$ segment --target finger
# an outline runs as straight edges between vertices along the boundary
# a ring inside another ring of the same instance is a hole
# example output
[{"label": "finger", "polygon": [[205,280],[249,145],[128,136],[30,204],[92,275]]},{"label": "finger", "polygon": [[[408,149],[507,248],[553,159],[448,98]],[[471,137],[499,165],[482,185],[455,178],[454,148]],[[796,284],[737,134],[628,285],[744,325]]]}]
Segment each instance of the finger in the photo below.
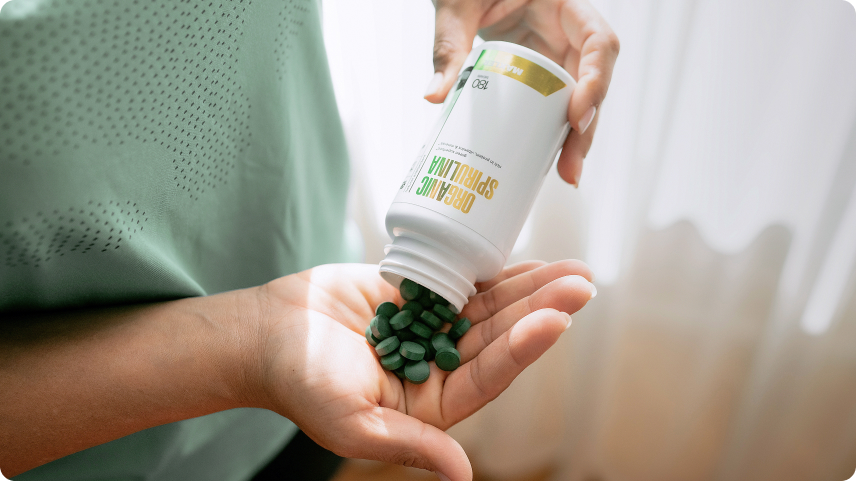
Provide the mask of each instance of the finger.
[{"label": "finger", "polygon": [[575,130],[571,130],[566,139],[559,157],[557,164],[557,170],[561,178],[576,187],[579,187],[584,161],[591,147],[599,116],[598,111],[587,130],[582,134]]},{"label": "finger", "polygon": [[555,280],[542,287],[530,296],[521,299],[507,307],[486,321],[474,325],[458,342],[456,347],[461,355],[462,364],[474,358],[511,328],[518,320],[542,309],[550,309],[569,314],[573,314],[583,307],[596,293],[594,286],[581,276],[575,275],[570,275]]},{"label": "finger", "polygon": [[[479,35],[486,40],[509,40],[534,49],[555,61],[561,64],[564,52],[568,49],[569,42],[562,29],[556,3],[552,1],[544,2],[533,2],[525,0],[507,1],[496,2],[485,14],[482,20],[483,28],[479,30]],[[539,40],[525,39],[520,43],[522,31],[534,33]]]},{"label": "finger", "polygon": [[456,79],[458,72],[471,49],[483,12],[478,2],[464,1],[447,1],[438,5],[435,16],[435,33],[433,63],[435,73],[426,90],[425,99],[433,103],[442,103]]},{"label": "finger", "polygon": [[[568,47],[568,41],[560,27],[558,18],[554,9],[547,15],[539,15],[530,11],[534,5],[520,5],[514,12],[509,12],[497,22],[479,30],[479,36],[488,41],[503,41],[521,45],[541,53],[557,63],[561,64],[564,58],[564,53]],[[496,16],[497,7],[505,6],[508,2],[495,3],[493,8],[486,13],[482,21],[482,25],[487,24],[490,19]],[[502,8],[503,13],[508,9]]]},{"label": "finger", "polygon": [[491,279],[480,283],[476,283],[477,292],[482,292],[487,290],[507,279],[529,271],[547,264],[546,262],[537,260],[532,260],[530,261],[525,261],[505,267],[498,275]]},{"label": "finger", "polygon": [[529,4],[531,0],[504,0],[502,1],[493,1],[488,9],[484,13],[481,20],[481,27],[485,29],[489,28],[493,30],[497,30],[502,33],[515,28],[525,20],[526,8]]},{"label": "finger", "polygon": [[530,30],[526,35],[522,37],[518,43],[523,46],[538,52],[560,65],[563,61],[564,57],[561,51],[555,51],[546,39],[536,30]]},{"label": "finger", "polygon": [[370,459],[433,471],[444,475],[452,481],[472,481],[472,468],[464,450],[454,439],[441,430],[405,414],[392,409],[373,407],[360,414],[358,430],[359,436],[346,437],[344,429],[338,443],[345,446],[334,446],[333,451],[343,457]]},{"label": "finger", "polygon": [[576,68],[578,76],[577,83],[570,101],[568,119],[575,130],[581,133],[585,133],[607,93],[620,47],[618,38],[600,14],[585,0],[568,0],[563,3],[560,14],[562,28],[569,41],[571,49],[579,52],[579,65],[565,65],[566,69]]},{"label": "finger", "polygon": [[565,260],[544,265],[505,280],[487,291],[474,295],[462,311],[461,316],[469,318],[474,324],[484,321],[510,305],[532,294],[547,284],[562,277],[574,275],[581,276],[589,281],[593,280],[593,275],[589,267],[580,260]]},{"label": "finger", "polygon": [[544,309],[532,313],[522,319],[486,348],[474,359],[455,370],[445,381],[441,411],[446,422],[453,424],[469,416],[504,391],[519,374],[554,344],[565,330],[570,320],[567,314],[551,309]]}]

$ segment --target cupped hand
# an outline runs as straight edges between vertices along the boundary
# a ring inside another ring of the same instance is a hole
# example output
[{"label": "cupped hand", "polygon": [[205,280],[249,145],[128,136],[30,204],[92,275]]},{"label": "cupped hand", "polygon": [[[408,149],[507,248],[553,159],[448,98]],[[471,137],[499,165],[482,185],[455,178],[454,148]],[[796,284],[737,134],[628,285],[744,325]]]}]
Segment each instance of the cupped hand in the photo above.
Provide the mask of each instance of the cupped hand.
[{"label": "cupped hand", "polygon": [[577,260],[553,263],[529,262],[507,267],[497,278],[481,284],[461,315],[472,320],[473,326],[458,342],[463,364],[450,374],[431,364],[431,377],[422,385],[411,384],[382,369],[374,349],[365,341],[364,332],[378,304],[391,300],[402,306],[401,294],[379,277],[376,265],[326,265],[270,282],[258,291],[265,322],[258,336],[265,341],[258,357],[261,404],[288,417],[319,444],[342,456],[386,461],[436,471],[441,478],[463,481],[472,479],[471,467],[462,447],[443,431],[472,414],[507,388],[514,378],[548,349],[570,325],[570,314],[582,308],[595,292],[588,267]]},{"label": "cupped hand", "polygon": [[442,102],[457,77],[458,72],[472,47],[472,43],[477,33],[485,40],[502,40],[525,46],[541,53],[564,67],[578,81],[568,108],[568,119],[573,129],[566,139],[557,167],[562,178],[575,186],[579,183],[583,161],[590,148],[597,123],[599,108],[606,95],[619,50],[618,38],[600,14],[585,0],[434,0],[436,8],[434,53],[435,74],[429,85],[425,98],[434,103]]}]

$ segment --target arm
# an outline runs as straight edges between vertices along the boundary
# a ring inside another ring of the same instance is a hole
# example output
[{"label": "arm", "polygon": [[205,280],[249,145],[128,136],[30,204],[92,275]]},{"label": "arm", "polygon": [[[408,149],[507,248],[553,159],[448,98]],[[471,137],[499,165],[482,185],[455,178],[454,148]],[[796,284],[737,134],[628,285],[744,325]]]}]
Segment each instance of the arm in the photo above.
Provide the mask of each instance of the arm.
[{"label": "arm", "polygon": [[432,365],[430,380],[420,385],[405,383],[381,368],[375,352],[363,337],[376,305],[388,300],[403,304],[398,291],[379,277],[376,265],[326,265],[272,281],[264,286],[205,297],[134,307],[65,313],[9,324],[0,343],[0,392],[0,465],[6,475],[14,475],[60,457],[153,426],[241,406],[267,408],[289,418],[318,443],[342,456],[386,461],[436,471],[455,481],[472,480],[470,465],[461,447],[443,431],[464,419],[501,393],[523,369],[543,354],[571,324],[569,314],[578,310],[594,295],[589,268],[577,260],[548,264],[533,262],[507,267],[495,280],[480,284],[463,313],[474,325],[458,343],[463,365],[449,374]]},{"label": "arm", "polygon": [[10,477],[63,456],[154,426],[237,407],[249,405],[251,369],[260,364],[251,357],[258,352],[251,326],[258,310],[255,290],[249,289],[202,298],[193,298],[148,305],[12,317],[1,323],[0,350],[0,464],[5,476]]}]

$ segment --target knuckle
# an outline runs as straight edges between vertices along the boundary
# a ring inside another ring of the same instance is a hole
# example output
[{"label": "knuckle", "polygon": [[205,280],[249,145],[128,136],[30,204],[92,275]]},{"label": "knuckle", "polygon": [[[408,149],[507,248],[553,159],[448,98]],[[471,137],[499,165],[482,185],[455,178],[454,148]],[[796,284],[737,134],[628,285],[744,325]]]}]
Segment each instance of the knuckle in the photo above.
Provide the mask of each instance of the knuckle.
[{"label": "knuckle", "polygon": [[435,39],[433,54],[433,62],[436,70],[440,70],[444,69],[450,61],[454,54],[456,53],[457,49],[456,45],[451,41],[442,37]]},{"label": "knuckle", "polygon": [[518,371],[522,371],[531,361],[527,362],[526,360],[521,357],[521,353],[518,350],[511,347],[508,352],[509,352],[509,357],[512,363],[513,363],[514,369]]},{"label": "knuckle", "polygon": [[480,358],[476,357],[472,362],[472,366],[470,370],[470,376],[472,384],[475,388],[479,396],[485,400],[485,402],[489,401],[495,398],[497,394],[494,394],[489,390],[487,388],[484,381],[480,364]]},{"label": "knuckle", "polygon": [[388,462],[399,465],[421,469],[432,470],[432,465],[425,457],[416,452],[410,451],[401,451],[394,453],[388,458]]},{"label": "knuckle", "polygon": [[587,158],[591,148],[594,134],[597,125],[593,125],[587,130],[586,135],[587,135],[586,144],[583,149],[582,156],[583,159]]},{"label": "knuckle", "polygon": [[488,313],[493,313],[497,312],[497,305],[496,294],[494,290],[490,290],[485,293],[483,301],[485,306]]},{"label": "knuckle", "polygon": [[557,265],[559,272],[562,276],[569,275],[575,275],[581,272],[586,272],[589,270],[587,265],[583,262],[579,260],[573,259],[566,259],[557,262]]},{"label": "knuckle", "polygon": [[553,308],[561,304],[564,296],[563,287],[566,283],[567,276],[564,276],[553,280],[542,287],[530,297],[530,308],[532,312],[546,308]]},{"label": "knuckle", "polygon": [[620,41],[617,35],[612,31],[608,31],[605,35],[604,44],[609,52],[613,54],[613,56],[618,56],[620,49]]},{"label": "knuckle", "polygon": [[477,327],[481,326],[480,332],[483,347],[489,346],[493,342],[494,338],[492,325],[494,324],[486,321],[485,323],[481,323],[476,326]]}]

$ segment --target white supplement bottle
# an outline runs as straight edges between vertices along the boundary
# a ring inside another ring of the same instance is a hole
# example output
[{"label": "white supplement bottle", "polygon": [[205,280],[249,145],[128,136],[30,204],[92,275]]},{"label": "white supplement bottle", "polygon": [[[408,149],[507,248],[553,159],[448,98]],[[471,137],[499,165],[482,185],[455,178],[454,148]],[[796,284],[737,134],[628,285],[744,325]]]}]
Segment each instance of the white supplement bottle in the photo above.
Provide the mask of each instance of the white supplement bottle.
[{"label": "white supplement bottle", "polygon": [[494,278],[503,268],[543,182],[570,129],[567,119],[568,103],[575,85],[573,78],[556,63],[528,48],[505,42],[486,42],[475,48],[465,62],[456,83],[445,100],[442,112],[400,188],[386,216],[386,227],[393,240],[380,264],[381,276],[396,287],[407,278],[430,289],[448,300],[458,313],[476,291],[473,283]]}]

